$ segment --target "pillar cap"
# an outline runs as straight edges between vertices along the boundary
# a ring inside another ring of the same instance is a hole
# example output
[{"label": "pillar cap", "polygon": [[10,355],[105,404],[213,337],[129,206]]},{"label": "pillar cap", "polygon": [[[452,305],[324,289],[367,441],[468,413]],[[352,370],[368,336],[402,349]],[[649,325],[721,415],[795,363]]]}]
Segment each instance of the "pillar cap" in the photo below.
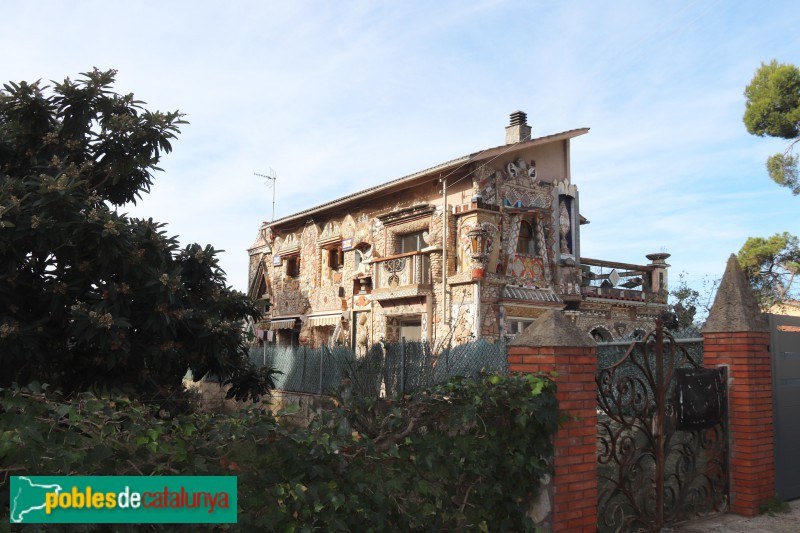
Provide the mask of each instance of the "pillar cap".
[{"label": "pillar cap", "polygon": [[567,318],[561,310],[547,310],[511,342],[511,346],[556,347],[581,347],[592,348],[597,346],[596,342],[585,332],[580,329]]},{"label": "pillar cap", "polygon": [[752,289],[735,255],[731,254],[728,260],[726,269],[716,294],[714,302],[707,319],[701,330],[702,333],[769,332],[769,326],[760,310]]}]

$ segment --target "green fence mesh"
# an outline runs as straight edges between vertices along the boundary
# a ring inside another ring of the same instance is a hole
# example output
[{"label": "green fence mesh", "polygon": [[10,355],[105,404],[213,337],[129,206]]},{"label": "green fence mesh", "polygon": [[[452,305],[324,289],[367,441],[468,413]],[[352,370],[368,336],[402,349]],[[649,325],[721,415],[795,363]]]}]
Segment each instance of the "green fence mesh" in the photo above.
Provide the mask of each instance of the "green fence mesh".
[{"label": "green fence mesh", "polygon": [[345,379],[350,381],[353,394],[376,397],[382,395],[389,397],[417,391],[445,381],[455,376],[474,376],[483,371],[508,375],[507,346],[501,343],[491,344],[481,339],[473,342],[448,348],[434,354],[427,343],[417,342],[384,343],[373,345],[364,356],[358,356],[353,350],[344,347],[320,348],[273,346],[253,347],[249,353],[250,361],[258,366],[270,366],[281,372],[276,378],[276,389],[285,391],[330,394],[338,388]]}]

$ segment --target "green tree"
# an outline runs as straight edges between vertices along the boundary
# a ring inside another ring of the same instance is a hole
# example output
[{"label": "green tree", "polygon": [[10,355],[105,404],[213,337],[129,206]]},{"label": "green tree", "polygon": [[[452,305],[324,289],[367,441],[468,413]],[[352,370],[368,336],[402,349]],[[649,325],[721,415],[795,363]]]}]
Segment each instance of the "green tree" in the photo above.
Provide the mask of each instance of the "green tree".
[{"label": "green tree", "polygon": [[115,209],[149,191],[161,155],[169,152],[183,121],[180,112],[148,112],[131,94],[121,95],[111,91],[116,72],[94,70],[73,81],[67,79],[50,87],[35,83],[8,83],[0,93],[0,361],[0,386],[37,380],[62,388],[66,393],[96,387],[131,390],[145,397],[161,397],[178,393],[188,368],[198,378],[210,372],[233,385],[229,394],[241,398],[263,395],[271,384],[270,371],[259,371],[248,364],[241,324],[246,317],[259,315],[249,298],[227,286],[213,247],[190,244],[181,250],[175,237],[167,237],[162,223],[126,217]]},{"label": "green tree", "polygon": [[770,177],[781,186],[788,187],[794,195],[800,194],[800,183],[798,179],[798,165],[800,158],[792,153],[794,146],[800,139],[800,69],[792,64],[780,64],[774,59],[768,64],[762,63],[744,93],[747,99],[743,120],[749,133],[760,136],[768,136],[791,140],[785,151],[769,157],[766,164]]},{"label": "green tree", "polygon": [[763,308],[768,308],[775,304],[796,296],[796,290],[792,287],[795,276],[800,272],[800,250],[798,246],[798,238],[785,231],[767,238],[757,237],[749,237],[737,255],[738,260],[749,280]]},{"label": "green tree", "polygon": [[667,313],[662,316],[665,326],[674,332],[694,333],[702,324],[710,311],[720,280],[705,275],[701,280],[699,285],[693,286],[689,284],[687,273],[681,272],[674,288],[669,290],[670,302]]}]

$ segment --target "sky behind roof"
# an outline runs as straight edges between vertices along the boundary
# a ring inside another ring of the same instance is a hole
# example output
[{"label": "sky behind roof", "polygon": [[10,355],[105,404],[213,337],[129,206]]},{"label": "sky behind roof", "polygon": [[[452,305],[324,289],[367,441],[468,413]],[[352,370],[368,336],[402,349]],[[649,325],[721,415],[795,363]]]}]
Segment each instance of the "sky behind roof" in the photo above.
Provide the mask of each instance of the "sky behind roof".
[{"label": "sky behind roof", "polygon": [[580,190],[581,214],[592,222],[582,227],[581,253],[590,258],[646,264],[645,253],[668,251],[673,283],[682,271],[695,286],[706,276],[720,277],[729,254],[737,252],[747,238],[787,231],[797,235],[800,198],[773,183],[766,174],[764,159],[787,146],[782,140],[749,136],[742,122],[744,88],[763,60],[800,64],[800,9],[789,1],[627,2],[448,1],[434,2],[243,2],[174,1],[170,2],[36,1],[11,0],[4,3],[4,28],[0,35],[2,81],[62,80],[95,67],[118,69],[116,91],[134,94],[151,109],[183,111],[189,122],[162,163],[151,193],[126,212],[168,223],[167,230],[185,244],[197,242],[225,250],[220,261],[235,289],[247,291],[247,247],[254,242],[260,222],[271,219],[273,191],[255,173],[277,172],[276,219],[482,149],[503,144],[509,113],[525,110],[534,138],[584,126],[592,131],[572,141],[572,178]]}]

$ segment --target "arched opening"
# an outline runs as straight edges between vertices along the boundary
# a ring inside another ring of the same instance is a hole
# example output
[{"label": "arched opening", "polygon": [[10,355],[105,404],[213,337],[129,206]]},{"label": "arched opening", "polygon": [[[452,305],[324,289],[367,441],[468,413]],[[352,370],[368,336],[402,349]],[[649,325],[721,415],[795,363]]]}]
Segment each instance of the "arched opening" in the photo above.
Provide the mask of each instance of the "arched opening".
[{"label": "arched opening", "polygon": [[536,246],[534,230],[532,224],[524,220],[520,222],[519,233],[516,248],[516,252],[520,254],[532,255],[536,255]]},{"label": "arched opening", "polygon": [[590,334],[596,342],[612,342],[613,338],[610,332],[605,328],[601,326],[597,326],[590,331]]}]

